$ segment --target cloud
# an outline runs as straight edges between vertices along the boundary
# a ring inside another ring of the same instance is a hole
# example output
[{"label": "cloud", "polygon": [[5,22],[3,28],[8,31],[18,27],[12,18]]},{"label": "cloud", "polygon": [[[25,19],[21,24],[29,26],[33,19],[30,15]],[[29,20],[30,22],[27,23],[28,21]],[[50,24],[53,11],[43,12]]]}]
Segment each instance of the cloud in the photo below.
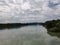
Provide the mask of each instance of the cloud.
[{"label": "cloud", "polygon": [[30,6],[29,2],[24,2],[26,3],[21,4],[21,8],[24,10],[31,9],[31,4]]},{"label": "cloud", "polygon": [[[0,22],[6,23],[11,22],[23,22],[21,23],[26,22],[43,22],[49,20],[56,19],[60,19],[60,2],[59,4],[60,1],[58,0],[0,0]],[[49,3],[49,1],[50,1],[50,2]],[[59,5],[56,5],[57,4]],[[54,7],[54,5],[55,5],[55,6]]]},{"label": "cloud", "polygon": [[54,3],[50,1],[49,2],[48,6],[51,8],[56,8],[58,4],[59,6],[60,3]]}]

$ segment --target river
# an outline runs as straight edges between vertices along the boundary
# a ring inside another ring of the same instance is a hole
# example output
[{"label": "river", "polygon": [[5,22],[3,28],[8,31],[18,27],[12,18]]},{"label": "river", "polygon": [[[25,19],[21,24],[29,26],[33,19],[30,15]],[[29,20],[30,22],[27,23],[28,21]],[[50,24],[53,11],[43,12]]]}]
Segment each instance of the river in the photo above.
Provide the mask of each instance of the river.
[{"label": "river", "polygon": [[47,33],[47,29],[42,26],[38,25],[33,25],[29,26],[25,26],[20,28],[11,29],[8,29],[0,30],[0,45],[60,45],[60,38],[59,38],[55,36],[51,36]]}]

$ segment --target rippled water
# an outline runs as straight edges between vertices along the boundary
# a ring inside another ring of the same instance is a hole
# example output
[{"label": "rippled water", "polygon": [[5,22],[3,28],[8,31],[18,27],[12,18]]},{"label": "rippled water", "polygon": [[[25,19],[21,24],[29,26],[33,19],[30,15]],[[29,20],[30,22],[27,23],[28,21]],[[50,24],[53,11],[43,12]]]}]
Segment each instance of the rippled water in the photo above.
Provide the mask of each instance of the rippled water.
[{"label": "rippled water", "polygon": [[50,36],[47,32],[47,30],[43,27],[38,25],[32,26],[34,25],[30,26],[27,26],[16,29],[17,28],[13,29],[8,29],[0,30],[0,45],[60,45],[60,39],[59,38],[54,36]]}]

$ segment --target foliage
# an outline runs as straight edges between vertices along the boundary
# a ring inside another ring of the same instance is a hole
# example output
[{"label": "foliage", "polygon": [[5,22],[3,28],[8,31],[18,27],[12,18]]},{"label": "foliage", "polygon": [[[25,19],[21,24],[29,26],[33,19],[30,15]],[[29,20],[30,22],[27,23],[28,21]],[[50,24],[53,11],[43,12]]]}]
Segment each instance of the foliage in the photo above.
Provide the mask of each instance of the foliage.
[{"label": "foliage", "polygon": [[44,27],[46,27],[48,31],[55,32],[60,32],[60,20],[51,20],[53,21],[48,21],[44,23]]}]

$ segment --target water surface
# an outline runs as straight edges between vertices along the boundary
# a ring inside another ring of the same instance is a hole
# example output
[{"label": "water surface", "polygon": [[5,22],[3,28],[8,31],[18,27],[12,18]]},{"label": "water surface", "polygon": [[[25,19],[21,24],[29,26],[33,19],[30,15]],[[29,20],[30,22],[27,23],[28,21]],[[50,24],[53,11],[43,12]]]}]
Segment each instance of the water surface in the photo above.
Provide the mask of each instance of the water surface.
[{"label": "water surface", "polygon": [[60,45],[60,38],[59,38],[55,36],[50,36],[47,32],[47,28],[46,30],[43,26],[37,25],[32,25],[30,26],[26,26],[19,28],[12,29],[8,29],[0,30],[0,45]]}]

